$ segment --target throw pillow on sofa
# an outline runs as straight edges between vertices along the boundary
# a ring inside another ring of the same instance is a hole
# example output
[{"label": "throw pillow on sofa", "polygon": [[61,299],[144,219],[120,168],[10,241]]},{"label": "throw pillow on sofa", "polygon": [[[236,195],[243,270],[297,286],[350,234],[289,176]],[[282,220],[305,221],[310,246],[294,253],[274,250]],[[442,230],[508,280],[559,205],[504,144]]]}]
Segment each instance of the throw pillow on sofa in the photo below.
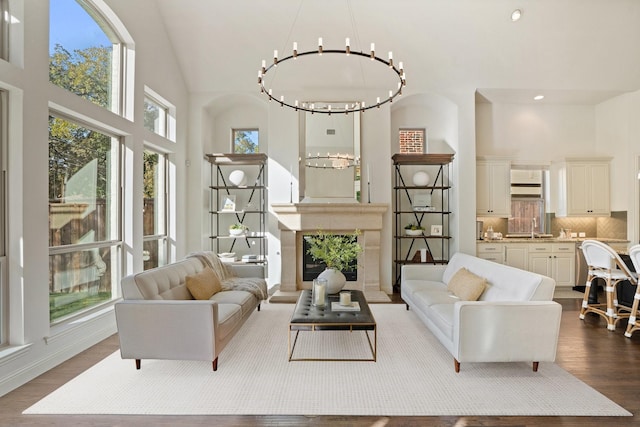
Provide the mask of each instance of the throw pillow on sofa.
[{"label": "throw pillow on sofa", "polygon": [[471,301],[476,301],[482,294],[487,286],[487,280],[471,272],[465,268],[461,268],[453,275],[447,285],[447,289],[462,300]]},{"label": "throw pillow on sofa", "polygon": [[194,298],[198,300],[208,300],[216,293],[222,290],[220,282],[216,273],[210,267],[206,267],[201,271],[194,275],[186,276],[185,281],[186,287]]}]

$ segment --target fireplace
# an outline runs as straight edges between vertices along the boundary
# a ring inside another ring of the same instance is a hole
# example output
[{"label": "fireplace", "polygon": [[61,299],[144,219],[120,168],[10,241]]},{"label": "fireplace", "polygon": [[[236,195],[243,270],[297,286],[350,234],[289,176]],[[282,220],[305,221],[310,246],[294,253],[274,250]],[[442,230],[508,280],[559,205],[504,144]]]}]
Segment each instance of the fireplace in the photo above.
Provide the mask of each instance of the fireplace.
[{"label": "fireplace", "polygon": [[280,302],[295,302],[301,289],[311,289],[312,280],[317,276],[304,275],[303,268],[306,251],[304,247],[304,235],[315,235],[319,230],[329,233],[349,235],[357,228],[362,233],[357,237],[362,249],[358,261],[354,279],[345,285],[345,289],[362,290],[369,302],[390,302],[389,296],[382,290],[380,276],[382,262],[381,255],[381,232],[383,224],[383,216],[388,209],[388,204],[376,203],[290,203],[287,204],[272,204],[271,207],[277,218],[280,235],[280,286],[271,299]]},{"label": "fireplace", "polygon": [[[312,281],[326,268],[326,264],[314,260],[312,256],[308,254],[309,244],[308,238],[314,235],[311,234],[303,235],[302,277],[304,282]],[[347,281],[353,282],[357,281],[357,260],[354,260],[350,265],[350,267],[341,271],[345,276]],[[343,239],[352,241],[357,237],[346,235],[338,235]]]}]

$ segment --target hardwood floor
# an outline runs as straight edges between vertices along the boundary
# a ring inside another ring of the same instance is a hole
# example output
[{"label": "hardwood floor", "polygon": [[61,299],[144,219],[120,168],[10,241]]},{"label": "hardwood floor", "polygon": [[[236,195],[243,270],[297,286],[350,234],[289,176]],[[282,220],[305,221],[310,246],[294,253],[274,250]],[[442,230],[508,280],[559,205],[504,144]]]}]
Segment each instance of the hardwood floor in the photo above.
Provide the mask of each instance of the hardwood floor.
[{"label": "hardwood floor", "polygon": [[607,331],[604,321],[594,315],[588,315],[584,321],[577,319],[581,300],[571,299],[557,299],[564,307],[557,359],[557,364],[635,415],[631,417],[372,417],[318,416],[86,416],[24,416],[21,412],[63,384],[118,349],[118,337],[114,335],[16,390],[0,398],[0,426],[175,426],[200,426],[205,425],[228,426],[361,426],[374,427],[397,426],[552,426],[579,426],[583,427],[622,426],[640,426],[640,333],[636,333],[630,340],[623,335],[625,323],[621,323],[615,332]]}]

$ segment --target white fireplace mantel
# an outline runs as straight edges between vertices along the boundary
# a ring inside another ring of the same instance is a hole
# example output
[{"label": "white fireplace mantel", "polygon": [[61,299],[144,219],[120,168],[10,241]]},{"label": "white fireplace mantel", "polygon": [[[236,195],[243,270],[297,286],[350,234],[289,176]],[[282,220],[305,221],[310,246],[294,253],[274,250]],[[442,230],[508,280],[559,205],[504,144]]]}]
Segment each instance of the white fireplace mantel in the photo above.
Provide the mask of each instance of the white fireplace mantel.
[{"label": "white fireplace mantel", "polygon": [[[356,282],[348,282],[344,289],[357,289],[363,291],[368,301],[389,301],[389,297],[381,288],[380,280],[381,250],[381,232],[383,224],[383,216],[388,209],[388,204],[371,203],[288,203],[288,204],[271,204],[272,210],[278,218],[280,233],[281,255],[281,281],[279,290],[271,298],[275,301],[295,301],[301,289],[309,289],[311,284],[302,280],[302,235],[307,234],[314,234],[319,231],[339,233],[350,233],[357,229],[362,232],[358,239],[363,249],[358,261],[358,278]],[[296,259],[295,263],[284,261]]]}]

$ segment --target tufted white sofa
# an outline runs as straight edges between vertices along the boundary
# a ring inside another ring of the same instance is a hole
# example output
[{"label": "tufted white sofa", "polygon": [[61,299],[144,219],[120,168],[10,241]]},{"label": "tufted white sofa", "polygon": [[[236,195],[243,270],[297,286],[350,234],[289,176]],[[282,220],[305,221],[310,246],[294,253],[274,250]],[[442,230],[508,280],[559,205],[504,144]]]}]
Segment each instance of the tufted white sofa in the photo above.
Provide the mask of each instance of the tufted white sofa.
[{"label": "tufted white sofa", "polygon": [[[259,309],[261,299],[255,295],[266,295],[266,282],[259,293],[245,290],[223,290],[215,294],[208,300],[195,300],[185,285],[185,278],[201,271],[209,264],[203,261],[216,255],[211,252],[202,252],[174,263],[127,276],[121,280],[123,300],[114,305],[122,359],[136,359],[136,368],[140,369],[141,359],[198,360],[212,360],[213,370],[217,370],[218,355],[255,310]],[[232,281],[242,284],[243,278],[254,283],[264,284],[262,265],[229,265],[237,277]]]},{"label": "tufted white sofa", "polygon": [[[461,253],[455,253],[447,265],[419,264],[403,265],[401,279],[401,295],[409,311],[410,307],[453,356],[455,372],[459,372],[461,362],[532,362],[534,371],[538,370],[538,361],[555,361],[561,314],[561,306],[552,300],[556,282],[551,278]],[[463,267],[477,275],[487,279],[488,284],[478,301],[462,301],[446,289],[447,285],[456,272]]]}]

